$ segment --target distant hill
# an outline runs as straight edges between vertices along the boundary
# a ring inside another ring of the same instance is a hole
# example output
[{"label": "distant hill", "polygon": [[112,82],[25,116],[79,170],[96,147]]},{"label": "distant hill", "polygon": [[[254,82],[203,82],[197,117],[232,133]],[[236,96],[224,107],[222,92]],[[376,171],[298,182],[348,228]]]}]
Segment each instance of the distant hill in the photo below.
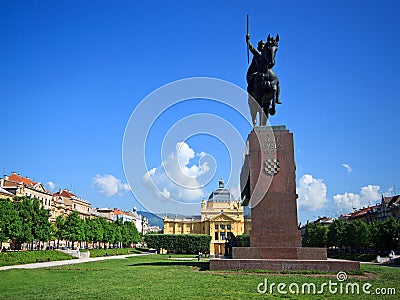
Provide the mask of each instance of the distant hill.
[{"label": "distant hill", "polygon": [[152,226],[157,226],[162,229],[163,229],[163,219],[165,216],[169,218],[176,218],[174,217],[181,218],[192,218],[192,217],[196,218],[200,218],[202,216],[192,216],[177,214],[173,214],[169,213],[165,215],[165,214],[161,216],[162,215],[157,215],[150,212],[144,211],[137,211],[137,213],[143,216],[149,220],[149,225]]},{"label": "distant hill", "polygon": [[151,226],[157,226],[162,229],[163,229],[163,219],[159,216],[150,212],[144,211],[137,211],[137,213],[143,216],[148,219],[150,227]]},{"label": "distant hill", "polygon": [[202,216],[200,215],[187,215],[172,213],[166,213],[168,214],[164,214],[163,217],[174,218],[199,218]]}]

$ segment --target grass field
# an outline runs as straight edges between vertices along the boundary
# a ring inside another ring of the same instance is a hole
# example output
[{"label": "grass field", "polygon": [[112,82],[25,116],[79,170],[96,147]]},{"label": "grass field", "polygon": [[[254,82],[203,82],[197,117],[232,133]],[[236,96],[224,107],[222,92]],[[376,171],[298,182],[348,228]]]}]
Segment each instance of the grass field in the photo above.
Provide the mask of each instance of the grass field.
[{"label": "grass field", "polygon": [[33,263],[40,261],[53,261],[64,260],[75,259],[71,256],[58,251],[50,250],[45,250],[43,251],[32,251],[10,252],[0,252],[0,266],[4,266],[24,264]]},{"label": "grass field", "polygon": [[115,248],[111,249],[93,249],[89,250],[90,252],[90,257],[98,257],[107,256],[107,254],[111,256],[122,255],[132,254],[136,254],[143,253],[146,249],[142,251],[134,248]]},{"label": "grass field", "polygon": [[[118,260],[113,260],[42,269],[15,270],[0,271],[0,299],[147,299],[276,299],[280,298],[297,299],[352,299],[357,296],[363,299],[398,299],[399,295],[367,295],[360,292],[360,296],[344,293],[330,294],[327,288],[321,295],[299,294],[292,294],[280,295],[275,288],[274,293],[259,294],[256,287],[267,279],[268,283],[284,283],[288,286],[292,283],[299,285],[306,283],[313,283],[318,287],[329,281],[337,282],[335,274],[286,275],[256,272],[215,272],[208,270],[208,261],[186,260],[173,256],[171,260],[168,255],[147,255]],[[366,283],[371,283],[370,293],[375,292],[376,288],[395,288],[396,292],[400,293],[400,269],[396,268],[370,265],[362,265],[365,276],[350,275],[346,282],[357,283],[361,286]]]}]

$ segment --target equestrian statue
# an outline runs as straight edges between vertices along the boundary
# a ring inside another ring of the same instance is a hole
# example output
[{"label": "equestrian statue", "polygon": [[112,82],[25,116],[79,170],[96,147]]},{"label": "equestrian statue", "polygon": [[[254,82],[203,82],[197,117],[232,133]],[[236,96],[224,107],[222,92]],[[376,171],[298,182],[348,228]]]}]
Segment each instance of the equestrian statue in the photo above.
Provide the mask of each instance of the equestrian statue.
[{"label": "equestrian statue", "polygon": [[257,122],[257,111],[259,114],[259,126],[266,126],[269,115],[273,116],[276,112],[276,104],[282,104],[279,98],[280,92],[279,80],[278,77],[272,69],[275,64],[275,56],[278,49],[279,35],[277,34],[275,38],[268,35],[266,42],[262,40],[258,43],[257,49],[253,47],[250,41],[250,35],[248,32],[246,36],[246,41],[249,51],[253,54],[253,58],[246,75],[247,83],[248,99],[253,126],[256,126]]}]

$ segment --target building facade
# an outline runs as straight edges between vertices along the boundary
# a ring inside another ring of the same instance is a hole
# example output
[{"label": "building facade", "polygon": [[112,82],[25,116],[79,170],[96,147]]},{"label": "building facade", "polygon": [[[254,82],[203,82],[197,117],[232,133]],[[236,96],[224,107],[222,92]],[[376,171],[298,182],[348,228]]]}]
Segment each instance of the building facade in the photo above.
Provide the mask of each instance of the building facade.
[{"label": "building facade", "polygon": [[53,199],[52,193],[45,188],[41,182],[36,182],[32,181],[29,177],[24,177],[14,172],[9,176],[5,175],[1,180],[0,185],[1,188],[13,195],[8,198],[11,198],[17,196],[19,197],[24,196],[31,198],[37,198],[40,202],[43,208],[51,210]]},{"label": "building facade", "polygon": [[376,221],[383,221],[389,218],[395,218],[400,224],[400,194],[395,196],[382,196],[381,203],[376,204],[372,206],[365,207],[354,211],[348,214],[341,215],[340,218],[342,219],[351,221],[356,220],[360,220],[368,223]]},{"label": "building facade", "polygon": [[24,177],[14,172],[8,176],[6,175],[0,179],[0,198],[9,198],[26,196],[26,197],[38,199],[42,207],[50,212],[49,220],[54,223],[58,216],[64,216],[73,211],[77,211],[82,219],[85,219],[91,216],[91,206],[89,202],[77,196],[70,191],[63,189],[53,194],[53,193],[46,189],[44,185],[40,182],[36,182],[28,177]]},{"label": "building facade", "polygon": [[14,197],[15,195],[8,191],[4,189],[0,186],[0,199],[5,199]]},{"label": "building facade", "polygon": [[77,196],[70,191],[65,189],[60,189],[59,191],[53,194],[53,211],[55,212],[56,216],[69,214],[69,212],[73,211],[77,211],[80,217],[84,220],[91,217],[91,204],[87,201]]},{"label": "building facade", "polygon": [[220,179],[218,189],[213,191],[206,202],[204,198],[201,205],[201,215],[189,217],[164,217],[164,234],[209,234],[212,238],[210,248],[210,255],[223,255],[225,252],[225,244],[228,232],[232,232],[235,236],[243,234],[245,231],[243,208],[238,200],[235,200],[231,192],[224,187],[224,181]]}]

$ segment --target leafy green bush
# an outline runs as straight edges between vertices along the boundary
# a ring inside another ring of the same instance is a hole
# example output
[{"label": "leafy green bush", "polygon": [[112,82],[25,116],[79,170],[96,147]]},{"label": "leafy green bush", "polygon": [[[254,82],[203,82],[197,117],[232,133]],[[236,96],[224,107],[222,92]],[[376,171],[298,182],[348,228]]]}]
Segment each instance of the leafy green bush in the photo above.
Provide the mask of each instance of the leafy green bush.
[{"label": "leafy green bush", "polygon": [[249,247],[250,245],[250,236],[247,234],[241,234],[243,235],[239,235],[236,237],[238,242],[238,246],[241,247]]},{"label": "leafy green bush", "polygon": [[376,259],[376,255],[374,254],[355,253],[345,252],[328,251],[328,257],[330,258],[343,259],[347,260],[360,261],[367,262],[372,261]]}]

